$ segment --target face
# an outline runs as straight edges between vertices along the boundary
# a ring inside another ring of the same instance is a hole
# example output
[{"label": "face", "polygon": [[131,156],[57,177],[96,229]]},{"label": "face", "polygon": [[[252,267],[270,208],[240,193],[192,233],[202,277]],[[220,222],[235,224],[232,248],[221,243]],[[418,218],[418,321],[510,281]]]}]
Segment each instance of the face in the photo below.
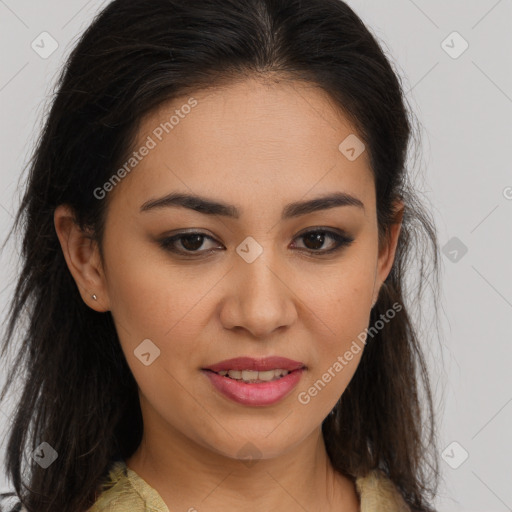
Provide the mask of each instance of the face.
[{"label": "face", "polygon": [[[297,82],[280,82],[269,85],[253,79],[171,101],[144,118],[135,149],[141,158],[108,194],[109,205],[104,236],[104,260],[94,276],[73,270],[81,288],[99,296],[95,302],[84,292],[83,297],[94,309],[111,311],[127,361],[138,384],[145,425],[166,430],[227,457],[241,458],[248,441],[263,459],[273,457],[293,447],[315,432],[349,384],[365,348],[361,336],[368,324],[371,307],[392,264],[397,234],[379,253],[374,182],[365,150],[357,157],[341,142],[358,134],[319,88]],[[194,195],[201,200],[163,200],[170,194]],[[270,370],[288,368],[289,374],[280,377]],[[240,382],[239,377],[266,382]],[[225,360],[249,358],[215,366]]]}]

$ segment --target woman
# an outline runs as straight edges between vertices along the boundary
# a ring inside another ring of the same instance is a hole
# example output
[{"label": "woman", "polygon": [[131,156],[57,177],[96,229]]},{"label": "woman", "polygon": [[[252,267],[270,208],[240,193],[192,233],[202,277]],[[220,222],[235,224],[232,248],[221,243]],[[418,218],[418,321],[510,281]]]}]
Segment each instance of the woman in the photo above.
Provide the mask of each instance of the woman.
[{"label": "woman", "polygon": [[[30,308],[29,324],[15,366],[29,371],[7,445],[6,468],[24,508],[30,512],[124,510],[215,510],[430,511],[438,475],[432,402],[428,378],[404,283],[413,245],[427,235],[420,254],[420,294],[426,280],[429,248],[433,248],[433,269],[438,270],[435,228],[408,184],[405,163],[411,128],[399,80],[373,36],[349,7],[339,0],[114,0],[91,24],[70,56],[36,151],[16,226],[24,219],[23,267],[12,306],[4,347],[8,346],[25,306]],[[422,383],[428,413],[424,417],[418,397]],[[29,469],[20,463],[29,444]]]}]

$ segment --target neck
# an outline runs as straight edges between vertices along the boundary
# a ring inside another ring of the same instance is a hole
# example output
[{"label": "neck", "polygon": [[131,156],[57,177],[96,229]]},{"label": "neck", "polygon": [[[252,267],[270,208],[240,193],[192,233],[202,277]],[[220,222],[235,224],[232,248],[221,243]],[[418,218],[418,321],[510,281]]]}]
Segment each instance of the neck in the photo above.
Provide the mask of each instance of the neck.
[{"label": "neck", "polygon": [[334,470],[327,455],[320,427],[298,445],[278,457],[243,461],[227,457],[197,443],[167,426],[160,428],[145,428],[142,441],[136,452],[126,461],[129,468],[134,471],[159,493],[169,510],[233,511],[246,510],[249,502],[252,510],[279,510],[283,512],[301,509],[331,511],[355,511],[360,509],[354,483]]}]

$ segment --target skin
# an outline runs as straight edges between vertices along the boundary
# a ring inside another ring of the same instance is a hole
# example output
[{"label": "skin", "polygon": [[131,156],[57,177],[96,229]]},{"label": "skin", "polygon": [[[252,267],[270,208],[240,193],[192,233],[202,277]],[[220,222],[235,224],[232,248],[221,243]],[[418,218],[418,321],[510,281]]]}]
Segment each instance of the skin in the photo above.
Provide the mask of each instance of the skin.
[{"label": "skin", "polygon": [[[125,356],[138,384],[144,423],[143,442],[126,464],[156,489],[171,510],[231,511],[292,510],[354,511],[360,508],[353,481],[335,472],[327,458],[320,425],[346,388],[358,366],[363,349],[306,405],[297,400],[299,393],[307,391],[346,351],[368,325],[371,307],[393,263],[404,205],[397,205],[397,218],[379,251],[374,183],[367,153],[350,162],[337,148],[355,130],[322,90],[306,83],[249,79],[193,95],[199,104],[110,192],[102,262],[97,246],[74,224],[71,210],[63,204],[55,210],[55,225],[67,263],[85,302],[98,312],[111,311]],[[276,405],[255,407],[238,404],[218,393],[199,369],[225,359],[243,355],[255,357],[279,355],[303,362],[307,367],[297,387]],[[242,212],[238,219],[206,215],[179,206],[140,212],[141,204],[174,191],[197,194],[237,206]],[[281,221],[281,211],[287,203],[316,197],[339,190],[360,198],[365,207],[340,206]],[[196,244],[203,257],[178,256],[161,247],[157,240],[184,230],[199,231],[212,237]],[[346,232],[355,241],[328,256],[318,254],[337,245],[329,236],[315,246],[297,233],[319,227]],[[136,149],[140,147],[156,127],[190,99],[186,96],[163,105],[143,120]],[[235,248],[250,235],[264,250],[252,264],[241,258]],[[160,348],[160,356],[146,367],[133,352],[147,338]],[[238,453],[248,441],[260,452],[250,467]],[[308,256],[306,248],[318,251]]]}]

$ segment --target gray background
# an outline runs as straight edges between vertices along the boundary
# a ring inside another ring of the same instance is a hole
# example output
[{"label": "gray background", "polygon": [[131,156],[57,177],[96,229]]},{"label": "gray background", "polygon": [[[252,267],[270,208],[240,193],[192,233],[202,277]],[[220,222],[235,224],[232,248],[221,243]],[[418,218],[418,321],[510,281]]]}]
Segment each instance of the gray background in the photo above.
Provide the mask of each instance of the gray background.
[{"label": "gray background", "polygon": [[[423,151],[417,185],[435,215],[442,249],[442,337],[425,324],[425,348],[428,354],[438,411],[442,483],[436,505],[440,512],[463,511],[501,512],[512,509],[512,394],[510,324],[512,309],[512,175],[510,166],[512,95],[512,74],[510,69],[512,8],[510,0],[452,1],[430,0],[350,0],[350,4],[384,45],[405,85],[408,101],[421,122]],[[3,52],[0,73],[0,94],[2,157],[0,172],[0,227],[4,240],[20,199],[19,180],[41,126],[42,118],[57,72],[78,37],[106,1],[0,0],[0,44]],[[12,293],[17,269],[17,249],[10,244],[2,254],[0,304],[4,309]],[[43,60],[30,46],[46,30],[60,45],[52,55]],[[10,410],[7,402],[0,412],[0,463],[3,463],[4,441]],[[0,490],[10,486],[0,468]],[[2,362],[1,384],[9,363]],[[466,40],[469,47],[459,55]]]}]

